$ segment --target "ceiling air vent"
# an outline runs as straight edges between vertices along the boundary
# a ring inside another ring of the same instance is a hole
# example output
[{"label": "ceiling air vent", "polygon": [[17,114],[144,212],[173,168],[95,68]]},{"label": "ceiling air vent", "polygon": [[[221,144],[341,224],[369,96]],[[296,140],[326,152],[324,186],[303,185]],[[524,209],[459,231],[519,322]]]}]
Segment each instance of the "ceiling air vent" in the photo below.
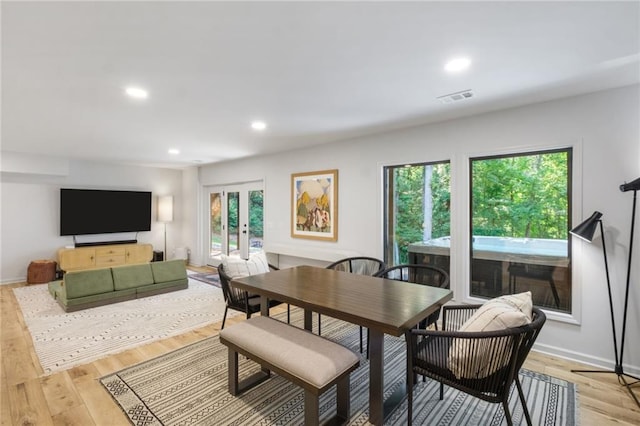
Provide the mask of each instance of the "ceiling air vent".
[{"label": "ceiling air vent", "polygon": [[448,104],[454,102],[472,98],[474,95],[471,89],[444,95],[437,98],[440,102],[444,104]]}]

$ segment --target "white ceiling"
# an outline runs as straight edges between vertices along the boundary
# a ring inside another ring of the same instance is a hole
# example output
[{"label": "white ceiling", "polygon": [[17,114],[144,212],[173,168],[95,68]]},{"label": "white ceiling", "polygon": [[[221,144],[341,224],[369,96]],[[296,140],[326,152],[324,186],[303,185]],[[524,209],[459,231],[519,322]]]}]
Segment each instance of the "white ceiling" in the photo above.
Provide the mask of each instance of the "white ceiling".
[{"label": "white ceiling", "polygon": [[[2,151],[7,151],[179,168],[336,141],[356,136],[636,83],[640,81],[640,2],[237,2],[1,2],[2,35]],[[449,58],[464,55],[472,58],[471,68],[462,74],[447,74],[442,67]],[[435,99],[441,95],[472,89],[474,98],[445,105]],[[122,95],[127,85],[140,85],[151,93],[145,102]],[[270,127],[260,134],[250,129],[251,120],[264,119]],[[169,155],[170,147],[180,149],[180,155]]]}]

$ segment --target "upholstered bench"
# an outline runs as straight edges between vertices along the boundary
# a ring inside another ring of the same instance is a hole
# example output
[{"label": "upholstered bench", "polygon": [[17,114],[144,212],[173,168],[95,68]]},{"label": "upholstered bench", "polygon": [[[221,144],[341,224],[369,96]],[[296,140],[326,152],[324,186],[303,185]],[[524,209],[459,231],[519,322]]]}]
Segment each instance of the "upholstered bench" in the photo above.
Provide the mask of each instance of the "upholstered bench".
[{"label": "upholstered bench", "polygon": [[[343,422],[349,419],[350,404],[349,377],[351,372],[359,366],[359,357],[352,351],[334,342],[306,331],[268,317],[254,317],[226,328],[220,332],[220,342],[228,347],[228,384],[230,393],[236,395],[266,380],[270,375],[270,370],[303,388],[305,392],[304,404],[305,416],[305,425],[319,425],[319,396],[335,384],[337,385],[337,418]],[[238,353],[262,365],[262,371],[240,382],[238,378]]]}]

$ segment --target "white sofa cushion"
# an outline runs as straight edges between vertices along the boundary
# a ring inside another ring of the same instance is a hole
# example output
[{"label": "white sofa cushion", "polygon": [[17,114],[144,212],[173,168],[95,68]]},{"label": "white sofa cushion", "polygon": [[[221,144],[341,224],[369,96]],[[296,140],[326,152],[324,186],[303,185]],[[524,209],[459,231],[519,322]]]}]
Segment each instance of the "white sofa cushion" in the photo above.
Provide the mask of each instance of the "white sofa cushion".
[{"label": "white sofa cushion", "polygon": [[266,256],[264,252],[251,253],[248,260],[242,259],[238,257],[230,257],[225,255],[221,255],[223,268],[226,274],[232,279],[246,276],[269,272],[269,265]]}]

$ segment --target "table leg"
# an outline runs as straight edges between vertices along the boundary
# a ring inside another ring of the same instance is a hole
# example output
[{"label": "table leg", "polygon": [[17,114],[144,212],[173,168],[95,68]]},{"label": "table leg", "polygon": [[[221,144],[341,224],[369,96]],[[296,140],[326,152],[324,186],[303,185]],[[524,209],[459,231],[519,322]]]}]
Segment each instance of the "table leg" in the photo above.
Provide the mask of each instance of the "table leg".
[{"label": "table leg", "polygon": [[369,422],[374,425],[382,425],[384,417],[383,408],[383,335],[379,330],[370,329],[368,346],[370,351],[369,358]]},{"label": "table leg", "polygon": [[[268,317],[269,317],[269,301],[268,297],[262,295],[260,296],[261,316]],[[261,370],[262,374],[268,376],[270,375],[270,370],[262,366]]]},{"label": "table leg", "polygon": [[308,331],[312,331],[312,316],[313,312],[311,310],[305,309],[304,312],[304,329]]},{"label": "table leg", "polygon": [[370,386],[369,391],[369,422],[374,425],[382,425],[384,421],[403,401],[407,394],[407,389],[405,380],[385,401],[383,392],[384,390],[384,333],[370,329],[369,332],[369,375]]},{"label": "table leg", "polygon": [[268,297],[264,296],[261,296],[260,302],[261,306],[261,315],[267,317],[269,316],[269,301]]}]

